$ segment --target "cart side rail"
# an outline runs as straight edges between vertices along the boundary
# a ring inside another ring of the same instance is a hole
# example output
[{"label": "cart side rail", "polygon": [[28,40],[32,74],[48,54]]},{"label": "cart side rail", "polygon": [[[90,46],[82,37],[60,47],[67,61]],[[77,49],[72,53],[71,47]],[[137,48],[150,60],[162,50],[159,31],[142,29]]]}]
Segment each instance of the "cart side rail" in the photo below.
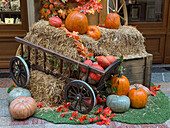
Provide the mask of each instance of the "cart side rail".
[{"label": "cart side rail", "polygon": [[33,43],[18,37],[15,37],[15,40],[20,43],[21,43],[21,55],[23,58],[23,44],[24,44],[32,48],[35,48],[36,50],[40,50],[44,52],[45,53],[51,54],[52,55],[58,58],[67,62],[75,64],[81,67],[82,68],[84,68],[91,71],[92,72],[99,74],[104,75],[106,71],[103,71],[99,69],[93,67],[85,64],[76,60],[73,59],[65,56],[53,51],[43,47],[35,44]]}]

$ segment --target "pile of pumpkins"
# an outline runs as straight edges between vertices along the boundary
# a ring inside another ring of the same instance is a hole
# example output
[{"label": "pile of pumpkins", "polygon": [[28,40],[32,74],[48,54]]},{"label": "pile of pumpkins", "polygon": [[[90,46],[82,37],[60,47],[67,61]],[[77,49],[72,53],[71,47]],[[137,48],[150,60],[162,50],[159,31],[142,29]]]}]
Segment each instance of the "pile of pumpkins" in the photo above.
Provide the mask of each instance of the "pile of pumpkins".
[{"label": "pile of pumpkins", "polygon": [[146,87],[140,84],[135,84],[130,86],[129,81],[124,75],[120,74],[119,75],[115,75],[111,78],[112,84],[111,90],[113,91],[113,88],[117,87],[117,92],[115,93],[113,93],[106,98],[106,105],[111,108],[112,111],[115,112],[124,112],[128,111],[130,106],[137,109],[145,107],[146,103],[147,103],[147,99],[150,94],[150,90]]},{"label": "pile of pumpkins", "polygon": [[[86,16],[85,14],[84,16],[84,14],[77,11],[74,11],[70,13],[67,17],[65,21],[65,26],[70,32],[75,31],[80,33],[78,34],[85,34],[85,33],[96,40],[100,39],[101,33],[98,27],[94,25],[92,25],[88,26],[88,20]],[[111,29],[118,29],[121,23],[120,22],[120,18],[118,14],[114,13],[110,13],[106,16],[105,23],[105,27]],[[49,24],[56,27],[60,27],[62,23],[62,20],[58,17],[53,17],[49,18]]]},{"label": "pile of pumpkins", "polygon": [[32,99],[31,94],[29,90],[19,87],[12,87],[12,88],[8,93],[9,110],[10,115],[14,118],[17,119],[25,119],[29,117],[35,113],[37,109],[37,104],[33,98]]}]

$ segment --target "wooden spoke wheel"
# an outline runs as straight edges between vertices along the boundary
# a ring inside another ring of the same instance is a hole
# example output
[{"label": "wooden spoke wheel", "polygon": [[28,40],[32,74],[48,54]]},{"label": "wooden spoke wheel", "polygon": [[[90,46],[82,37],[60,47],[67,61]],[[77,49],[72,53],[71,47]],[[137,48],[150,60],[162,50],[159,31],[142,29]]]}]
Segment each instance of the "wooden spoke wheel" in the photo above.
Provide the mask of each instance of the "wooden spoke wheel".
[{"label": "wooden spoke wheel", "polygon": [[[128,25],[128,16],[127,11],[126,4],[125,0],[107,0],[107,14],[111,13],[115,13],[119,14],[121,20],[123,20],[124,25]],[[121,15],[120,14],[121,11],[123,11],[123,16]]]},{"label": "wooden spoke wheel", "polygon": [[[66,86],[64,96],[66,102],[71,102],[71,106],[70,104],[69,108],[71,110],[77,111],[84,114],[88,113],[92,110],[95,105],[96,99],[93,89],[85,82],[80,80],[75,80],[71,82]],[[90,102],[89,100],[90,98]]]},{"label": "wooden spoke wheel", "polygon": [[14,58],[13,56],[10,62],[10,68],[9,66],[11,76],[14,82],[17,86],[22,87],[27,85],[29,80],[29,70],[27,65],[25,61],[22,57],[16,56]]}]

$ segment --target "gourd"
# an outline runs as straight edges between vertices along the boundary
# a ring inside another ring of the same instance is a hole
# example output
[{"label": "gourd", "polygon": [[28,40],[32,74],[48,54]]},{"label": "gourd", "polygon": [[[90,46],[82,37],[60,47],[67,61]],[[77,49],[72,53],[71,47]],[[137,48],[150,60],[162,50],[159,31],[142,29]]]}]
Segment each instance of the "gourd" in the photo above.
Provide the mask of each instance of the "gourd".
[{"label": "gourd", "polygon": [[52,26],[56,27],[60,27],[62,23],[62,20],[58,17],[52,17],[50,18],[49,19],[49,24]]},{"label": "gourd", "polygon": [[110,13],[106,16],[105,23],[105,27],[111,29],[118,29],[119,28],[121,23],[120,22],[120,18],[118,14],[116,13]]},{"label": "gourd", "polygon": [[31,97],[19,96],[21,97],[19,97],[12,101],[9,107],[9,112],[12,117],[16,119],[25,119],[30,116],[34,114],[36,112],[37,108],[37,106],[35,100]]},{"label": "gourd", "polygon": [[106,100],[106,104],[109,108],[110,106],[110,109],[114,112],[124,112],[128,111],[128,110],[130,106],[130,100],[127,96],[123,95],[122,96],[114,95],[109,95]]},{"label": "gourd", "polygon": [[9,92],[8,97],[8,102],[10,103],[15,99],[18,97],[23,96],[27,97],[31,97],[31,94],[29,90],[19,87],[18,88],[14,88],[13,90]]},{"label": "gourd", "polygon": [[122,95],[127,95],[129,91],[130,86],[129,81],[126,76],[123,75],[123,72],[118,73],[120,74],[114,75],[111,79],[112,84],[111,88],[111,92],[113,92],[114,89],[112,89],[116,87],[117,88],[117,92],[115,93],[111,93],[113,94],[121,96]]},{"label": "gourd", "polygon": [[131,106],[134,108],[142,108],[146,105],[148,96],[146,92],[141,88],[139,88],[136,84],[136,88],[131,89],[129,92],[128,97],[130,98]]},{"label": "gourd", "polygon": [[143,89],[147,94],[149,96],[150,95],[150,91],[147,87],[142,85],[142,84],[133,84],[135,85],[130,85],[130,90],[137,87],[134,87],[137,85],[138,87]]},{"label": "gourd", "polygon": [[74,11],[70,13],[67,17],[65,21],[65,26],[68,30],[72,32],[73,31],[80,32],[78,33],[83,34],[87,32],[88,26],[88,21],[87,17],[83,14],[76,11]]},{"label": "gourd", "polygon": [[90,25],[89,27],[88,25],[87,34],[88,35],[96,40],[98,40],[100,38],[101,34],[101,33],[98,27],[94,25]]}]

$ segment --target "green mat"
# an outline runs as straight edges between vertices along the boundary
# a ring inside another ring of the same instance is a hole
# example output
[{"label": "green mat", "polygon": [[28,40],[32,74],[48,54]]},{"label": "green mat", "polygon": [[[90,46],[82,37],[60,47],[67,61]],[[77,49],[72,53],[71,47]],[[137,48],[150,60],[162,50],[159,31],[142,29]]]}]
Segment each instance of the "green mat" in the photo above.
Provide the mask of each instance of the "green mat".
[{"label": "green mat", "polygon": [[[154,96],[149,96],[148,99],[147,106],[146,104],[145,108],[139,109],[130,108],[129,111],[128,111],[124,113],[116,113],[115,117],[112,118],[112,121],[116,121],[131,124],[156,124],[163,123],[169,119],[170,119],[170,105],[169,98],[161,91],[157,91],[158,95]],[[60,124],[80,124],[80,122],[79,121],[75,122],[74,120],[69,120],[69,117],[71,117],[71,114],[65,115],[64,118],[60,118],[62,117],[58,115],[61,113],[54,111],[41,112],[37,111],[33,116],[34,117],[46,120],[53,123]],[[96,117],[96,115],[94,115],[94,112],[98,110],[98,109],[102,106],[98,105],[88,114],[87,119]],[[88,124],[91,123],[87,120],[85,120],[83,124]],[[81,116],[81,114],[78,115]]]}]

